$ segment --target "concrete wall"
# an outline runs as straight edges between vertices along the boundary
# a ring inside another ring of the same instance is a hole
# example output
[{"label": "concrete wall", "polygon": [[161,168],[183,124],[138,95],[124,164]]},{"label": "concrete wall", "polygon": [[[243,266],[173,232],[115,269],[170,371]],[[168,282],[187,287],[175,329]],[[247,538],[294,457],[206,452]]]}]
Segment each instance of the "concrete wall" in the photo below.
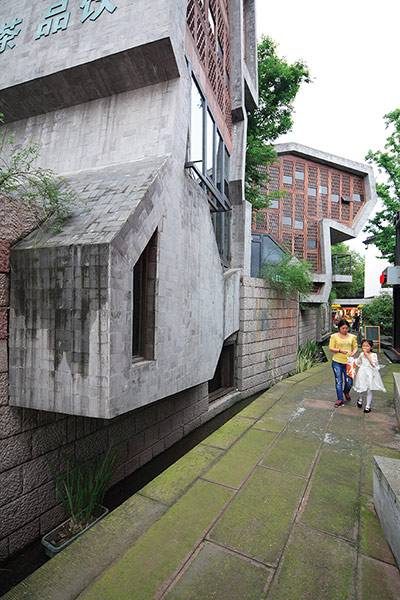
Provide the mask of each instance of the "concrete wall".
[{"label": "concrete wall", "polygon": [[296,369],[298,334],[298,301],[284,298],[263,279],[245,277],[242,282],[241,295],[240,331],[238,341],[238,366],[237,371],[238,387],[244,398],[269,387]]},{"label": "concrete wall", "polygon": [[374,455],[373,490],[374,504],[386,539],[392,551],[398,566],[400,566],[400,484],[399,473],[400,461],[397,459],[393,459]]},{"label": "concrete wall", "polygon": [[395,407],[398,426],[400,427],[400,373],[393,373],[394,387],[394,405]]},{"label": "concrete wall", "polygon": [[310,341],[318,341],[318,333],[319,315],[320,309],[319,305],[316,306],[308,306],[304,309],[300,308],[299,315],[299,346],[302,346],[305,342]]}]

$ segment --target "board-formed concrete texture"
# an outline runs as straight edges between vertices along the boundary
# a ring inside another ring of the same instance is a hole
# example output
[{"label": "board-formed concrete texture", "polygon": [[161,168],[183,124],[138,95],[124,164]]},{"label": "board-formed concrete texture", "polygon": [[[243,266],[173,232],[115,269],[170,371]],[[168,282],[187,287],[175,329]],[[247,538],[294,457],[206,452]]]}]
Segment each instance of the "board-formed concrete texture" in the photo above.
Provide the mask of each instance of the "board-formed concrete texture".
[{"label": "board-formed concrete texture", "polygon": [[[35,233],[15,247],[12,254],[10,329],[10,405],[108,419],[212,380],[224,340],[239,330],[240,277],[249,259],[250,227],[240,218],[233,218],[231,270],[223,271],[205,191],[190,176],[185,167],[190,116],[191,73],[186,60],[187,29],[186,22],[187,1],[111,0],[104,4],[91,2],[7,0],[0,5],[0,24],[8,23],[7,43],[0,55],[0,63],[7,61],[7,69],[0,69],[0,110],[6,114],[7,128],[17,144],[36,143],[40,146],[40,164],[64,176],[77,194],[79,204],[60,234]],[[158,242],[154,359],[132,364],[132,269],[156,230]],[[243,110],[234,122],[227,145],[231,155],[231,199],[237,215],[249,214],[244,199],[244,165],[246,130],[245,91],[235,105]],[[232,31],[244,32],[243,3],[236,0],[229,15]],[[230,73],[232,82],[240,79],[244,91],[243,50],[232,37],[232,53],[238,52],[240,65]],[[252,44],[254,14],[249,2],[246,22]],[[253,104],[257,101],[253,80]]]},{"label": "board-formed concrete texture", "polygon": [[374,473],[373,478],[374,504],[387,540],[396,559],[398,565],[400,565],[400,460],[396,459],[379,456],[374,456]]},{"label": "board-formed concrete texture", "polygon": [[[177,3],[164,0],[108,0],[107,4],[110,8],[99,12],[99,3],[83,2],[91,8],[90,13],[75,0],[47,1],[14,0],[0,3],[0,24],[14,25],[16,19],[21,22],[9,30],[11,35],[19,32],[0,55],[0,64],[7,64],[7,68],[0,68],[0,110],[5,114],[8,121],[20,119],[122,92],[178,77],[179,73],[176,54],[181,42],[176,32]],[[140,23],[140,27],[132,27],[132,23]]]}]

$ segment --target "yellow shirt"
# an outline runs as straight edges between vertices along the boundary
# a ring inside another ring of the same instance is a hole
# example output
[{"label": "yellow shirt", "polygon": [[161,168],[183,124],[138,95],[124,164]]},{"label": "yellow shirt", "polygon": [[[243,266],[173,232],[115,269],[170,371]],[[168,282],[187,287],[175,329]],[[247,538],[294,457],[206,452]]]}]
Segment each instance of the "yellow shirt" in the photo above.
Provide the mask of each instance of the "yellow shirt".
[{"label": "yellow shirt", "polygon": [[[329,349],[336,349],[350,353],[358,348],[357,339],[355,335],[347,334],[346,338],[342,338],[338,333],[330,335]],[[343,364],[347,363],[347,355],[343,353],[334,353],[332,360]]]}]

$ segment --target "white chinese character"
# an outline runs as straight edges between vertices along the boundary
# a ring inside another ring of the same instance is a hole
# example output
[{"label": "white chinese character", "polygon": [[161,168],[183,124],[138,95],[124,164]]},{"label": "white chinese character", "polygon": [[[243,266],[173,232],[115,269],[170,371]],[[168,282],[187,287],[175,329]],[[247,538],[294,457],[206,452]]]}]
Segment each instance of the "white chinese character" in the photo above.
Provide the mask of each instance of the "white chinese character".
[{"label": "white chinese character", "polygon": [[83,11],[81,22],[84,23],[88,19],[95,21],[103,12],[105,10],[112,14],[117,8],[117,7],[112,0],[82,0],[80,7]]},{"label": "white chinese character", "polygon": [[44,18],[45,19],[39,26],[35,38],[36,40],[42,37],[47,36],[51,33],[56,33],[61,30],[66,30],[68,26],[71,14],[69,11],[67,12],[69,0],[59,0],[53,3]]},{"label": "white chinese character", "polygon": [[22,28],[18,28],[18,25],[22,24],[23,20],[16,18],[9,23],[5,23],[3,27],[0,27],[0,53],[2,53],[8,49],[13,49],[16,45],[13,40],[20,34]]}]

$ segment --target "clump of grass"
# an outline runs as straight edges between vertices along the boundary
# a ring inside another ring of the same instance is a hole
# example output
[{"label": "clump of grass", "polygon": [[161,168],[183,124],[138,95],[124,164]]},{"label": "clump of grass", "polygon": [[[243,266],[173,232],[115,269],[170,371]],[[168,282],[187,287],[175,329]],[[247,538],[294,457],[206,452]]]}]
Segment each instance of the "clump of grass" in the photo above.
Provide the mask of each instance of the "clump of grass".
[{"label": "clump of grass", "polygon": [[66,471],[56,480],[56,493],[58,500],[62,502],[70,519],[70,532],[77,532],[85,528],[90,522],[98,506],[102,503],[106,491],[110,482],[115,461],[115,454],[109,451],[105,455],[94,463],[83,465],[76,465],[72,466],[68,463]]},{"label": "clump of grass", "polygon": [[303,372],[308,370],[316,363],[320,362],[320,349],[318,343],[314,341],[306,341],[303,345],[299,347],[297,354],[297,373]]}]

